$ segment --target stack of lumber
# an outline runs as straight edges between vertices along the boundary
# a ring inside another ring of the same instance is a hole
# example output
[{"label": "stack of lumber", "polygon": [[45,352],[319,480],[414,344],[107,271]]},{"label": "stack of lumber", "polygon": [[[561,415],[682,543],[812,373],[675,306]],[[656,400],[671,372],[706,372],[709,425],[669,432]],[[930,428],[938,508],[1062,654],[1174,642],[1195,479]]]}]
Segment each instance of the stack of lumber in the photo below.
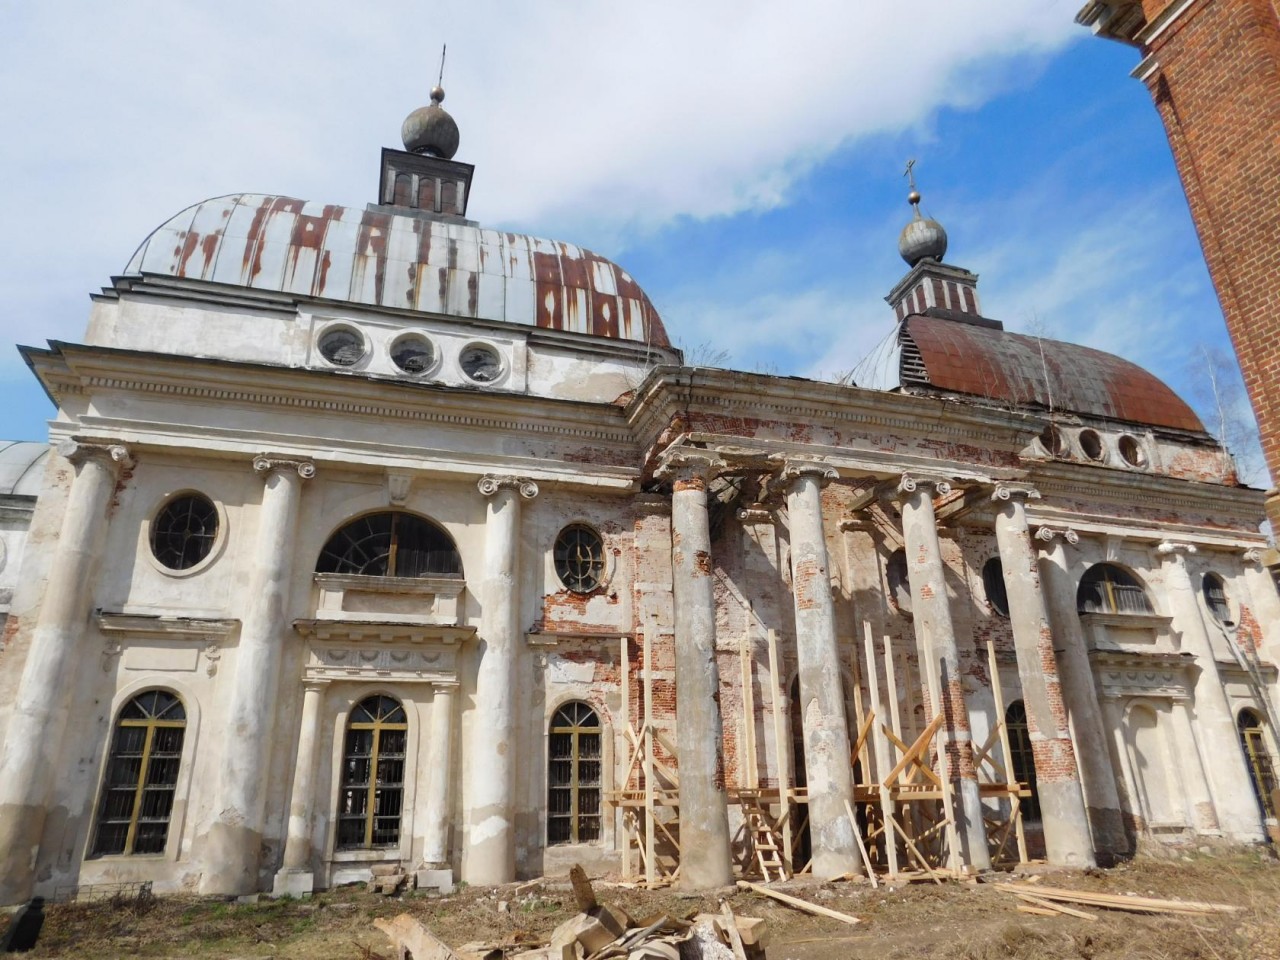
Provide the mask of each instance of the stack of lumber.
[{"label": "stack of lumber", "polygon": [[1180,915],[1200,915],[1236,912],[1243,908],[1233,905],[1194,901],[1169,900],[1047,887],[1029,884],[998,884],[997,888],[1016,897],[1020,902],[1018,908],[1019,912],[1043,916],[1066,915],[1091,921],[1096,919],[1096,915],[1066,904],[1141,913]]}]

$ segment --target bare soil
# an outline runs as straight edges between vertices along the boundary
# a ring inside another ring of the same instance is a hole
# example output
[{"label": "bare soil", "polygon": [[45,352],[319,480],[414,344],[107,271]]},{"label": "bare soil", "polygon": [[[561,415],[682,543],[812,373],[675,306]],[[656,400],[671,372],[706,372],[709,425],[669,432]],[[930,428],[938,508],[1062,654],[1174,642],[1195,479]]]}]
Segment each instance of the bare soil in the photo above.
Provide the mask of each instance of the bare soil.
[{"label": "bare soil", "polygon": [[[1237,914],[1205,916],[1140,915],[1090,908],[1098,920],[1018,914],[1016,899],[995,885],[1012,877],[995,874],[984,883],[912,884],[873,891],[866,882],[828,884],[799,877],[778,888],[863,920],[857,927],[807,915],[749,892],[726,893],[735,913],[767,918],[771,929],[769,960],[886,960],[932,958],[951,960],[1120,960],[1280,960],[1280,866],[1267,851],[1247,851],[1215,855],[1189,854],[1160,859],[1141,858],[1109,870],[1080,872],[1033,869],[1047,885],[1118,894],[1231,903],[1245,908]],[[532,890],[518,886],[463,890],[447,898],[411,894],[388,898],[352,886],[307,898],[242,904],[169,896],[145,901],[51,904],[33,957],[122,958],[263,958],[313,960],[390,960],[394,955],[387,938],[371,924],[373,919],[408,911],[448,943],[536,943],[577,910],[568,882],[547,879]],[[624,889],[601,879],[595,883],[598,899],[623,907],[637,919],[662,910],[678,916],[719,909],[716,897],[685,897],[674,892]]]}]

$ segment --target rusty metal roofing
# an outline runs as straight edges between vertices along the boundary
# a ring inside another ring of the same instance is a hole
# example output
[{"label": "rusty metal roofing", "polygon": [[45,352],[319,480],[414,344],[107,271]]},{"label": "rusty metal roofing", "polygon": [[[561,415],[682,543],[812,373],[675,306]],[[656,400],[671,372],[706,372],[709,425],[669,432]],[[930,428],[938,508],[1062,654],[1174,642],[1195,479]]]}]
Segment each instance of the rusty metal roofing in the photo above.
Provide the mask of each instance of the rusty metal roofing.
[{"label": "rusty metal roofing", "polygon": [[565,243],[487,229],[470,224],[314,203],[281,196],[241,194],[209,199],[184,210],[154,230],[130,260],[125,272],[192,279],[370,305],[505,322],[668,346],[669,341],[659,315],[640,286],[618,265],[585,249]]},{"label": "rusty metal roofing", "polygon": [[1129,361],[1092,348],[944,319],[912,314],[905,320],[900,337],[902,346],[901,373],[904,386],[917,385],[987,398],[995,402],[1033,405],[1084,415],[1202,433],[1204,427],[1192,409],[1158,378]]}]

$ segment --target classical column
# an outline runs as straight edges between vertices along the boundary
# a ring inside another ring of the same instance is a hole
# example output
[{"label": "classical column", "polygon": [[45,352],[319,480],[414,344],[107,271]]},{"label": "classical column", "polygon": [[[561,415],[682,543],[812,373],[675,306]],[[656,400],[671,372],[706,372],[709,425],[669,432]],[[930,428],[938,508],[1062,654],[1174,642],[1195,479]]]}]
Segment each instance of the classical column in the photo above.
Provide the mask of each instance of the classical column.
[{"label": "classical column", "polygon": [[1109,758],[1109,745],[1086,642],[1077,611],[1076,584],[1071,575],[1064,544],[1075,544],[1080,539],[1074,530],[1040,526],[1035,536],[1040,549],[1039,573],[1055,642],[1062,694],[1072,733],[1095,850],[1114,855],[1128,854],[1131,846],[1126,832],[1114,767]]},{"label": "classical column", "polygon": [[221,776],[215,793],[215,820],[205,835],[201,894],[242,895],[258,891],[266,796],[271,779],[269,768],[277,706],[279,663],[288,628],[286,614],[302,482],[316,475],[311,462],[260,456],[253,461],[253,470],[264,478],[263,495],[257,518],[257,534],[248,582],[225,729]]},{"label": "classical column", "polygon": [[13,904],[31,897],[37,858],[55,774],[65,766],[60,756],[71,694],[81,661],[87,657],[82,642],[92,597],[91,574],[107,525],[108,510],[122,465],[130,461],[124,446],[64,440],[57,445],[57,453],[75,467],[53,558],[12,710],[0,765],[0,903]]},{"label": "classical column", "polygon": [[1157,547],[1165,574],[1165,592],[1175,628],[1181,635],[1183,651],[1193,654],[1199,669],[1194,683],[1194,709],[1207,772],[1221,827],[1232,840],[1253,842],[1264,838],[1259,811],[1232,711],[1216,663],[1216,659],[1200,609],[1200,602],[1186,565],[1186,556],[1195,552],[1194,544],[1164,542]]},{"label": "classical column", "polygon": [[1042,813],[1047,859],[1052,864],[1092,867],[1096,863],[1054,647],[1054,639],[1026,518],[1025,501],[1040,494],[1027,484],[999,483],[991,494],[995,507],[995,530],[1006,593],[1020,679],[1036,771],[1036,788]]},{"label": "classical column", "polygon": [[272,894],[297,896],[311,893],[314,888],[313,875],[311,868],[314,796],[313,785],[319,734],[320,707],[327,682],[310,682],[305,684],[299,733],[297,755],[291,792],[286,841],[281,869],[276,873]]},{"label": "classical column", "polygon": [[720,685],[716,655],[715,603],[707,499],[707,480],[726,464],[709,453],[682,451],[667,455],[659,475],[673,477],[672,512],[672,568],[673,578],[681,862],[680,879],[682,888],[701,891],[733,883],[724,771]]},{"label": "classical column", "polygon": [[427,745],[426,760],[429,778],[426,789],[423,855],[424,868],[432,870],[448,870],[449,864],[450,789],[452,777],[455,699],[456,682],[439,682],[434,684]]},{"label": "classical column", "polygon": [[990,869],[990,858],[975,767],[967,708],[959,668],[959,656],[950,610],[932,497],[949,493],[950,485],[945,479],[904,474],[898,486],[915,628],[922,650],[933,711],[943,713],[940,759],[945,759],[945,775],[952,784],[955,798],[953,808],[964,864],[978,870]]},{"label": "classical column", "polygon": [[469,884],[491,885],[515,880],[515,766],[518,746],[515,725],[521,633],[520,622],[519,558],[521,542],[520,521],[523,500],[532,500],[539,492],[535,482],[515,477],[486,475],[478,483],[479,492],[488,500],[485,533],[484,569],[479,582],[479,596],[482,604],[480,633],[481,643],[468,761],[469,778],[468,847],[463,863],[463,877]]},{"label": "classical column", "polygon": [[854,802],[850,746],[844,700],[821,498],[821,487],[838,476],[834,469],[818,463],[788,461],[780,474],[786,489],[796,627],[796,640],[810,829],[812,837],[812,873],[817,877],[828,879],[861,870],[861,861],[847,812]]}]

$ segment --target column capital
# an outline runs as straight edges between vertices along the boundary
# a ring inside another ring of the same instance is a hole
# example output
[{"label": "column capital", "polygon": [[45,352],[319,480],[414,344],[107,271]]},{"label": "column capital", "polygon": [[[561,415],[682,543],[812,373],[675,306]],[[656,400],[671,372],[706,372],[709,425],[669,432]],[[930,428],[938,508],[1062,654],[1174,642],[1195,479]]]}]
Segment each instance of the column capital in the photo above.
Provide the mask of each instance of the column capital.
[{"label": "column capital", "polygon": [[1185,556],[1197,554],[1198,548],[1194,544],[1183,542],[1163,541],[1156,547],[1156,551],[1161,557],[1179,562],[1185,562]]},{"label": "column capital", "polygon": [[323,693],[330,684],[331,681],[327,679],[309,679],[304,681],[303,686],[304,692],[308,692]]},{"label": "column capital", "polygon": [[436,680],[431,682],[431,687],[434,694],[452,694],[457,693],[460,689],[460,683],[456,680]]},{"label": "column capital", "polygon": [[909,495],[915,493],[922,487],[932,487],[936,496],[945,496],[952,492],[951,478],[941,475],[916,472],[904,472],[900,477],[897,487],[897,492],[900,498],[904,495]]},{"label": "column capital", "polygon": [[539,493],[539,488],[535,482],[527,478],[518,477],[513,475],[504,475],[486,474],[477,482],[477,487],[482,496],[488,498],[493,496],[502,490],[516,490],[521,498],[532,501]]},{"label": "column capital", "polygon": [[779,477],[784,484],[789,484],[802,477],[814,477],[821,487],[839,478],[837,470],[821,458],[793,457],[778,457],[770,459],[781,466]]},{"label": "column capital", "polygon": [[1059,538],[1069,544],[1074,545],[1078,544],[1080,538],[1078,533],[1070,527],[1057,528],[1045,525],[1036,528],[1035,539],[1050,545],[1054,540]]},{"label": "column capital", "polygon": [[313,478],[316,473],[315,464],[309,460],[280,457],[264,454],[255,457],[252,464],[254,472],[267,477],[275,473],[295,471],[303,480]]},{"label": "column capital", "polygon": [[992,488],[991,500],[996,502],[1009,501],[1016,498],[1025,503],[1026,500],[1042,498],[1039,490],[1029,483],[1010,481],[997,481]]},{"label": "column capital", "polygon": [[724,470],[728,467],[727,461],[716,452],[694,448],[682,447],[665,453],[661,456],[659,465],[654,475],[659,479],[671,479],[677,482],[700,481],[704,483]]},{"label": "column capital", "polygon": [[1263,551],[1259,548],[1256,547],[1245,550],[1241,555],[1241,559],[1243,563],[1263,565]]},{"label": "column capital", "polygon": [[127,448],[122,444],[107,441],[99,442],[88,442],[69,438],[60,441],[57,445],[57,453],[77,466],[88,460],[96,460],[105,464],[115,471],[132,465],[134,461]]},{"label": "column capital", "polygon": [[745,525],[772,525],[776,523],[776,518],[772,509],[762,504],[755,504],[748,507],[740,508],[736,514],[737,519]]}]

